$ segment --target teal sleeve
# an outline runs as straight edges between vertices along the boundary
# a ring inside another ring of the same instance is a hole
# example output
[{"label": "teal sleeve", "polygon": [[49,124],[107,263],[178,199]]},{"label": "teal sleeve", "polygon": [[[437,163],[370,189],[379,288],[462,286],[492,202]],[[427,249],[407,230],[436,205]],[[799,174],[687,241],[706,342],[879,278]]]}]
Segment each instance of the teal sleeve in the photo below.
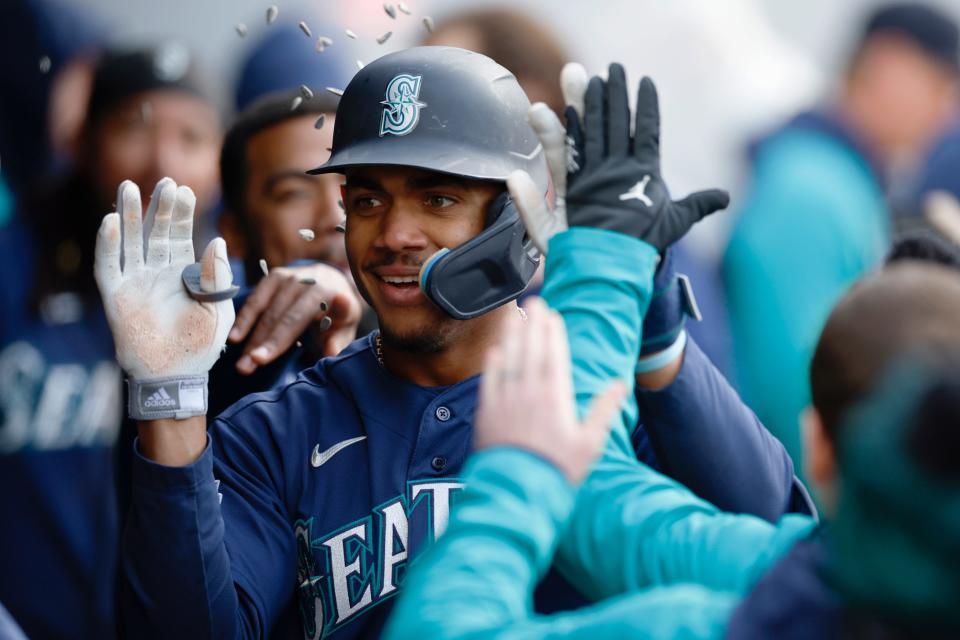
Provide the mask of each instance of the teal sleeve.
[{"label": "teal sleeve", "polygon": [[677,482],[660,474],[613,447],[608,447],[579,491],[573,514],[557,550],[556,565],[567,579],[591,599],[597,600],[630,591],[687,582],[727,592],[742,594],[800,538],[809,535],[816,523],[808,516],[788,515],[775,525],[754,516],[726,513],[698,498]]},{"label": "teal sleeve", "polygon": [[[579,492],[573,514],[557,549],[556,565],[568,580],[594,600],[634,590],[683,582],[692,582],[727,591],[742,593],[799,538],[811,529],[814,521],[803,517],[788,517],[776,526],[754,517],[723,513],[674,481],[637,462],[627,434],[636,421],[636,407],[632,394],[614,427],[606,449]],[[549,305],[561,312],[568,326],[577,404],[582,413],[591,399],[615,378],[631,380],[639,347],[641,319],[648,306],[653,265],[650,254],[637,252],[633,265],[622,273],[610,269],[619,279],[602,287],[588,287],[591,265],[611,260],[619,248],[610,241],[629,238],[567,233],[553,238],[543,294]]]},{"label": "teal sleeve", "polygon": [[445,640],[474,638],[523,639],[546,638],[596,640],[628,638],[672,639],[679,638],[722,638],[724,626],[738,600],[737,596],[694,585],[679,585],[623,595],[573,612],[544,616],[532,615],[531,592],[549,565],[558,532],[573,505],[574,491],[559,471],[549,463],[521,450],[503,448],[483,451],[472,457],[464,472],[465,485],[446,532],[412,570],[383,637],[390,640],[418,637]]},{"label": "teal sleeve", "polygon": [[[620,379],[632,390],[634,383],[634,370],[639,353],[642,319],[647,310],[652,293],[653,276],[659,257],[655,249],[642,241],[614,232],[584,228],[574,228],[551,239],[541,295],[548,305],[560,313],[565,321],[570,346],[577,411],[583,416],[593,397],[605,390],[615,380]],[[610,446],[632,456],[633,450],[629,437],[638,418],[634,394],[630,393],[613,427]]]}]

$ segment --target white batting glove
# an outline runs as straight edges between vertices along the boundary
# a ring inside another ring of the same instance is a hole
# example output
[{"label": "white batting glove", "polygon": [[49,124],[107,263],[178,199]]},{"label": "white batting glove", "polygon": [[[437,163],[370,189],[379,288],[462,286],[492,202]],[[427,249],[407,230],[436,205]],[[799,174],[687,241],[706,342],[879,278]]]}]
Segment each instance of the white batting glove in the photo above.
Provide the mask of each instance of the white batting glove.
[{"label": "white batting glove", "polygon": [[[553,111],[541,101],[530,106],[527,118],[542,144],[556,194],[556,205],[552,211],[529,175],[521,170],[513,172],[507,179],[508,188],[533,242],[542,253],[546,254],[550,238],[568,228],[565,203],[567,174],[578,169],[575,147],[567,139],[566,129]],[[582,116],[584,108],[584,96],[588,82],[588,76],[583,66],[577,63],[568,63],[563,69],[560,80],[565,101],[578,118]]]},{"label": "white batting glove", "polygon": [[[105,216],[98,232],[95,257],[95,275],[115,342],[118,363],[129,377],[131,417],[135,419],[185,418],[207,413],[207,374],[223,350],[227,334],[235,318],[232,301],[199,302],[188,295],[181,280],[182,269],[195,261],[192,240],[193,217],[196,200],[191,189],[165,177],[156,185],[146,218],[149,235],[145,252],[140,191],[133,182],[123,181],[118,190],[118,212]],[[201,290],[211,292],[227,290],[232,285],[232,273],[228,262],[225,241],[216,237],[206,248],[201,263]]]}]

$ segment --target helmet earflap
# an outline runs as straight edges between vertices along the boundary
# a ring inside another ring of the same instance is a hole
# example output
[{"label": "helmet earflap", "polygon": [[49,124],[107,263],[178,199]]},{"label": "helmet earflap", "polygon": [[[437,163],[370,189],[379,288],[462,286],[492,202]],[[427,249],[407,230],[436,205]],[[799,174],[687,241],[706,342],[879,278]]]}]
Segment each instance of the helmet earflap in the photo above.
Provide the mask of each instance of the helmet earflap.
[{"label": "helmet earflap", "polygon": [[493,201],[487,213],[488,226],[481,233],[454,249],[442,249],[429,258],[421,267],[419,283],[428,298],[452,317],[462,320],[474,318],[518,297],[524,290],[539,266],[540,254],[527,234],[519,213],[509,193],[504,192]]}]

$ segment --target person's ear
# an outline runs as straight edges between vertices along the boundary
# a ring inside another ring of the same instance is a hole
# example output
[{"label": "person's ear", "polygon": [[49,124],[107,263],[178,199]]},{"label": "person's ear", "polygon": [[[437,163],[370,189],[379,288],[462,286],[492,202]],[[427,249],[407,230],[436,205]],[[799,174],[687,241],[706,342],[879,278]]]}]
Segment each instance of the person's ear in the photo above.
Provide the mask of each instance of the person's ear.
[{"label": "person's ear", "polygon": [[230,256],[242,259],[247,257],[249,251],[246,234],[242,232],[241,224],[236,213],[226,208],[221,214],[218,221],[218,229],[221,236],[225,240]]},{"label": "person's ear", "polygon": [[835,448],[827,432],[820,414],[814,407],[809,407],[801,414],[801,421],[804,450],[805,469],[807,477],[822,488],[832,486],[836,480],[837,472]]}]

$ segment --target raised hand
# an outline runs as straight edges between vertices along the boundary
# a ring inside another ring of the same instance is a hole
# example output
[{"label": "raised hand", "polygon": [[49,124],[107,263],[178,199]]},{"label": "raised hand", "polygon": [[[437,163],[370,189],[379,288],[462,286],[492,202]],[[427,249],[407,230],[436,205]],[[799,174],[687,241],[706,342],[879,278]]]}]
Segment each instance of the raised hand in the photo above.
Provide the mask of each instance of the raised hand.
[{"label": "raised hand", "polygon": [[[727,206],[730,197],[722,190],[700,191],[673,202],[660,173],[659,106],[653,81],[645,77],[640,81],[633,136],[623,67],[611,63],[607,81],[595,77],[590,80],[580,102],[576,98],[583,74],[575,66],[567,65],[561,79],[568,106],[566,112],[567,127],[561,139],[559,121],[539,105],[532,105],[529,115],[530,122],[543,144],[555,183],[565,185],[564,199],[558,199],[558,206],[552,214],[541,201],[534,198],[535,189],[529,177],[519,171],[508,178],[508,186],[534,242],[545,252],[550,237],[568,226],[582,226],[613,230],[642,239],[662,251],[680,238],[701,218]],[[562,156],[567,172],[562,181],[558,180],[556,167]],[[564,142],[562,155],[557,151],[559,138]]]},{"label": "raised hand", "polygon": [[639,84],[633,137],[630,131],[630,113],[627,96],[625,72],[620,64],[610,64],[606,83],[598,77],[591,78],[585,95],[583,122],[568,108],[568,134],[578,152],[579,168],[568,176],[567,205],[568,222],[572,226],[585,226],[618,231],[641,239],[662,251],[681,237],[701,218],[727,206],[730,197],[722,190],[700,191],[678,201],[671,201],[669,192],[660,174],[660,123],[657,93],[652,80],[645,76]]},{"label": "raised hand", "polygon": [[489,351],[480,389],[480,398],[474,432],[476,450],[507,445],[524,449],[554,463],[571,482],[580,482],[602,451],[614,416],[626,392],[626,387],[620,382],[614,382],[608,390],[596,398],[586,418],[578,423],[575,410],[569,348],[563,318],[535,297],[525,305],[528,320],[524,322],[511,316],[503,332],[502,342]]},{"label": "raised hand", "polygon": [[[532,241],[542,253],[546,253],[550,238],[568,228],[565,202],[568,172],[574,171],[577,166],[576,150],[568,141],[566,130],[552,110],[545,103],[537,102],[530,107],[527,118],[542,144],[553,184],[556,201],[552,209],[539,191],[531,178],[525,171],[515,171],[507,180],[508,188],[520,212]],[[585,69],[578,63],[567,63],[561,74],[561,87],[568,109],[576,113],[583,111],[583,101],[588,79]]]},{"label": "raised hand", "polygon": [[317,264],[273,268],[258,284],[239,311],[235,323],[228,336],[232,343],[242,342],[249,335],[243,355],[237,362],[237,370],[243,374],[251,374],[260,366],[268,364],[284,353],[309,329],[310,349],[323,356],[334,356],[355,339],[362,311],[360,298],[344,274],[331,265]]},{"label": "raised hand", "polygon": [[[106,215],[98,232],[95,257],[95,276],[114,338],[118,362],[131,381],[131,412],[135,418],[185,417],[206,412],[206,375],[221,353],[234,318],[232,301],[200,302],[188,296],[181,278],[184,267],[194,262],[192,236],[195,196],[189,187],[178,185],[166,177],[156,185],[145,221],[152,226],[144,247],[142,206],[139,188],[130,181],[123,182],[118,189],[118,212]],[[200,288],[206,292],[224,291],[232,285],[232,277],[224,241],[218,237],[208,244],[201,261]]]}]

